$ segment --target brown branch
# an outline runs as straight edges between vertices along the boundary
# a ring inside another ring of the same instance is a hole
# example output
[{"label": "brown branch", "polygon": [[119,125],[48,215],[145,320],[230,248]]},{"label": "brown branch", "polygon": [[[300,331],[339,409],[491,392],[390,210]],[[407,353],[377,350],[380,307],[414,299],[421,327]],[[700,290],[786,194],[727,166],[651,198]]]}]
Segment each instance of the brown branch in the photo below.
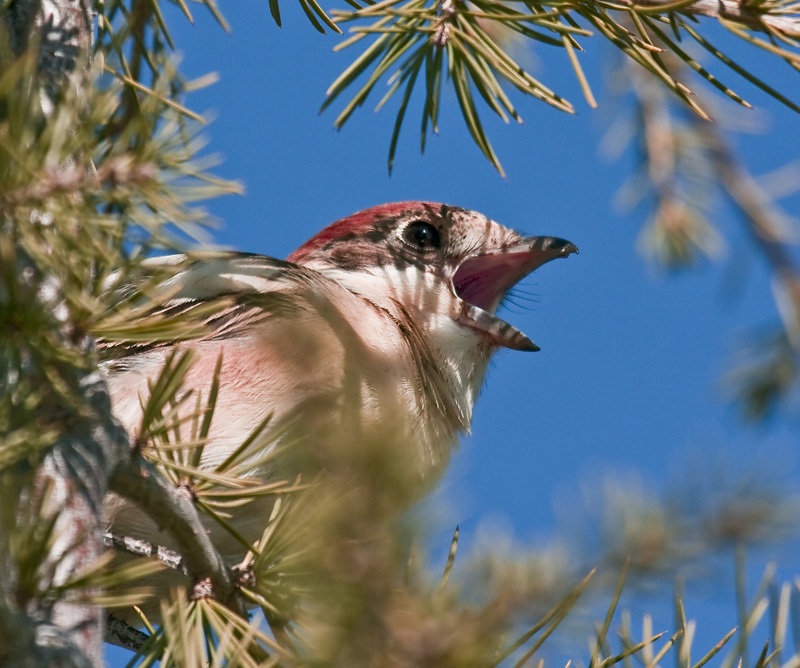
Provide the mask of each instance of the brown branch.
[{"label": "brown branch", "polygon": [[633,9],[640,8],[657,9],[661,7],[665,7],[664,11],[674,11],[684,14],[726,19],[742,24],[750,28],[766,32],[777,32],[784,36],[791,37],[800,37],[800,15],[796,10],[794,16],[760,11],[750,6],[745,1],[733,0],[698,0],[675,9],[675,0],[620,0],[616,3]]},{"label": "brown branch", "polygon": [[779,308],[785,318],[790,318],[784,324],[791,340],[796,344],[800,338],[800,271],[785,240],[786,235],[781,228],[780,222],[783,217],[777,210],[771,199],[764,190],[739,162],[719,132],[709,127],[706,132],[720,178],[728,195],[740,211],[747,230],[782,286],[791,306],[792,312],[788,313]]},{"label": "brown branch", "polygon": [[61,195],[70,194],[79,194],[122,185],[142,185],[153,181],[156,176],[156,166],[151,163],[136,163],[133,155],[113,157],[97,167],[96,171],[92,173],[80,167],[70,166],[60,169],[51,169],[40,174],[31,182],[19,188],[11,190],[0,195],[0,207],[22,204],[27,205]]},{"label": "brown branch", "polygon": [[227,604],[236,602],[236,584],[230,570],[212,543],[197,511],[192,494],[187,488],[174,486],[149,462],[144,459],[136,450],[132,450],[129,457],[123,458],[109,481],[110,490],[133,502],[147,513],[149,517],[161,527],[169,531],[178,544],[178,550],[182,557],[182,565],[196,584],[207,580],[211,583],[213,597]]},{"label": "brown branch", "polygon": [[173,550],[146,540],[111,532],[106,530],[103,535],[104,545],[132,555],[154,558],[172,570],[176,570],[189,577],[190,573],[181,555]]},{"label": "brown branch", "polygon": [[[85,568],[100,556],[101,546],[98,536],[102,502],[106,492],[108,477],[114,462],[123,456],[128,444],[127,434],[111,416],[111,407],[104,380],[98,372],[91,372],[79,382],[83,390],[84,410],[87,415],[63,435],[47,455],[34,483],[36,490],[47,490],[51,512],[58,514],[54,529],[55,539],[47,558],[53,569],[53,585],[63,584],[73,574]],[[53,623],[72,637],[73,642],[94,665],[103,665],[100,649],[102,639],[100,609],[92,604],[66,598],[53,608]],[[73,421],[74,416],[64,416]]]},{"label": "brown branch", "polygon": [[[35,452],[29,453],[34,469],[20,481],[19,497],[2,499],[19,515],[29,515],[38,528],[49,527],[51,538],[37,565],[39,592],[58,591],[79,571],[88,567],[100,554],[99,528],[102,502],[114,462],[127,450],[127,435],[111,416],[109,397],[102,376],[91,370],[92,342],[75,328],[58,279],[37,265],[30,256],[17,247],[13,262],[19,271],[13,292],[35,304],[62,350],[59,356],[69,361],[45,358],[44,363],[58,367],[57,378],[36,372],[36,363],[20,367],[37,390],[41,389],[50,398],[39,417],[48,419],[58,432],[54,442],[38,460]],[[102,665],[102,623],[98,607],[68,594],[57,596],[55,601],[10,588],[17,585],[20,572],[32,565],[16,562],[7,540],[3,542],[0,557],[9,570],[2,574],[7,584],[0,588],[0,662],[5,666],[30,666],[39,665],[97,667]],[[21,57],[30,47],[36,47],[36,77],[41,108],[45,118],[51,117],[65,87],[82,87],[91,46],[91,0],[18,0],[7,4],[0,16],[12,37],[13,57]],[[10,68],[9,55],[3,50],[3,69]],[[21,344],[20,356],[35,356]],[[34,216],[27,224],[36,225]],[[70,397],[79,399],[80,407]]]},{"label": "brown branch", "polygon": [[139,651],[150,638],[150,636],[131,626],[121,619],[110,613],[106,615],[105,632],[105,641],[116,646],[133,651]]}]

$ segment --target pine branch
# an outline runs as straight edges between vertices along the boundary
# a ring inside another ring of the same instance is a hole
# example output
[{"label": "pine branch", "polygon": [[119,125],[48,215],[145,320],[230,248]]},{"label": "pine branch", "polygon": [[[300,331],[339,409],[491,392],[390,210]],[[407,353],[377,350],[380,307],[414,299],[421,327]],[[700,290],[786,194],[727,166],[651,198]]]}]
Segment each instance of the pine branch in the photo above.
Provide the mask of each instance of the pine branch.
[{"label": "pine branch", "polygon": [[[37,463],[27,476],[19,470],[4,470],[3,504],[11,508],[1,532],[11,534],[15,530],[7,524],[15,508],[30,518],[30,529],[44,536],[35,560],[22,559],[12,535],[5,536],[1,560],[11,568],[2,601],[4,622],[0,627],[0,663],[11,666],[28,665],[101,666],[102,624],[97,606],[66,594],[49,601],[46,592],[57,591],[77,572],[87,568],[100,555],[99,526],[102,501],[111,467],[128,445],[126,435],[111,416],[109,399],[103,379],[86,362],[91,354],[91,340],[76,327],[71,310],[64,297],[64,286],[56,275],[44,273],[28,253],[5,246],[4,253],[14,258],[12,266],[20,269],[14,294],[28,293],[50,329],[50,336],[71,355],[59,365],[59,376],[48,379],[59,387],[48,418],[58,428],[51,444],[40,453],[31,453],[29,461]],[[1,18],[10,30],[18,58],[35,46],[37,58],[32,83],[39,96],[39,111],[44,119],[54,116],[55,106],[67,87],[80,88],[84,83],[91,40],[91,2],[21,0],[7,5]],[[9,598],[8,584],[23,588],[33,572],[37,574],[42,595],[28,592],[26,602],[21,591]],[[33,226],[46,225],[46,216],[34,210],[26,224]],[[19,369],[28,376],[39,361],[32,357]],[[80,408],[62,400],[68,396],[80,397]],[[35,384],[46,386],[49,380],[41,377]],[[20,493],[15,499],[7,494],[15,489]],[[46,367],[56,360],[45,360]]]},{"label": "pine branch", "polygon": [[640,11],[646,8],[663,15],[675,11],[685,15],[693,15],[733,21],[758,31],[767,33],[774,32],[788,38],[800,38],[800,16],[785,15],[781,10],[781,4],[785,4],[790,13],[792,8],[787,3],[773,2],[749,2],[745,0],[695,0],[690,2],[670,0],[622,0],[618,4]]},{"label": "pine branch", "polygon": [[169,568],[180,572],[185,575],[190,576],[191,574],[182,557],[178,552],[142,539],[111,532],[106,530],[103,535],[103,540],[105,545],[132,555],[154,558]]},{"label": "pine branch", "polygon": [[110,613],[106,615],[105,632],[105,640],[109,643],[133,651],[137,651],[141,649],[150,638],[150,636],[130,626],[123,620]]},{"label": "pine branch", "polygon": [[785,231],[785,215],[777,209],[772,199],[741,164],[719,132],[711,130],[706,134],[720,179],[731,199],[735,203],[741,214],[740,218],[777,280],[781,289],[780,298],[785,298],[785,304],[778,304],[788,336],[796,347],[800,347],[800,267],[793,257],[792,248],[794,242]]},{"label": "pine branch", "polygon": [[[356,90],[333,123],[340,128],[367,99],[382,78],[390,87],[375,109],[379,109],[402,90],[389,148],[389,167],[391,172],[400,130],[416,88],[424,89],[420,143],[423,151],[429,127],[435,133],[443,81],[449,81],[473,141],[502,175],[500,160],[492,149],[475,93],[489,110],[506,122],[522,120],[508,97],[511,88],[569,114],[574,111],[571,103],[533,75],[513,56],[509,36],[521,36],[530,42],[563,49],[589,106],[596,107],[596,99],[580,60],[586,57],[581,43],[592,37],[604,38],[649,77],[704,120],[711,120],[707,109],[698,101],[695,83],[698,77],[743,106],[751,106],[681,46],[682,40],[695,41],[719,62],[795,112],[800,112],[800,104],[765,81],[748,66],[740,65],[704,37],[705,28],[696,24],[698,18],[714,19],[734,36],[785,61],[793,70],[800,70],[800,10],[794,0],[700,0],[586,1],[566,4],[556,0],[541,0],[509,3],[501,0],[385,0],[350,11],[333,12],[338,24],[351,23],[351,36],[337,47],[346,48],[368,38],[372,41],[328,89],[322,109],[329,107],[349,89]],[[689,67],[673,67],[668,60],[680,60]]]},{"label": "pine branch", "polygon": [[[143,458],[134,450],[129,458],[124,458],[116,468],[110,480],[110,490],[132,501],[142,509],[162,528],[169,531],[178,544],[182,560],[181,569],[185,567],[195,584],[197,597],[209,595],[226,604],[235,602],[236,586],[230,570],[212,543],[196,509],[192,493],[186,487],[175,487],[149,462]],[[207,591],[207,581],[211,586],[211,590]]]},{"label": "pine branch", "polygon": [[[722,236],[709,221],[708,197],[716,191],[739,212],[738,219],[774,277],[774,296],[783,332],[760,338],[747,363],[729,375],[728,381],[747,418],[761,419],[796,385],[800,339],[800,267],[794,258],[791,225],[795,220],[751,173],[732,148],[730,141],[719,124],[704,122],[690,115],[686,119],[671,105],[655,82],[631,68],[628,77],[635,100],[641,151],[641,168],[632,182],[639,184],[628,193],[636,201],[651,193],[656,210],[642,236],[644,249],[659,263],[668,268],[687,266],[702,255],[715,256],[723,245]],[[795,175],[792,191],[800,187]],[[671,67],[683,66],[678,60]]]}]

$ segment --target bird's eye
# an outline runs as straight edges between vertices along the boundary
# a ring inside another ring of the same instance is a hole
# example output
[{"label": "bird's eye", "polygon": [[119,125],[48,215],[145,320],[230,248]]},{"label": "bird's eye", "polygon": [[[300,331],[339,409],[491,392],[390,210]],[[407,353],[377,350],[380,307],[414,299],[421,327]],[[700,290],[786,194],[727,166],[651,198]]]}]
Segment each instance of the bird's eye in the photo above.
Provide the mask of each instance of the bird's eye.
[{"label": "bird's eye", "polygon": [[426,221],[418,220],[407,225],[403,232],[403,240],[413,247],[422,250],[431,250],[441,248],[441,238],[439,232],[435,226]]}]

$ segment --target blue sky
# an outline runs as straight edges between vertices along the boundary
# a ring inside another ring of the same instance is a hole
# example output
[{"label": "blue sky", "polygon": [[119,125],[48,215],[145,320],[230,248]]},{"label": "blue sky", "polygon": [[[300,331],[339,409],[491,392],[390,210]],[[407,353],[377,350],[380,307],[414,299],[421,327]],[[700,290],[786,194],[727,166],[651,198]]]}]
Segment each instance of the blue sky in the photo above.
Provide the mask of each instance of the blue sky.
[{"label": "blue sky", "polygon": [[[637,472],[648,487],[659,488],[693,456],[722,457],[740,471],[779,461],[782,473],[796,473],[797,419],[776,419],[766,427],[745,427],[725,395],[722,379],[750,331],[777,320],[765,265],[748,244],[736,217],[724,209],[716,223],[729,241],[723,258],[678,275],[667,275],[650,267],[635,250],[645,210],[624,214],[612,201],[633,167],[631,154],[614,161],[601,158],[599,144],[610,121],[627,112],[609,97],[600,65],[616,63],[609,47],[598,40],[588,40],[584,63],[600,102],[599,111],[586,106],[562,50],[540,49],[531,60],[544,81],[575,103],[578,113],[570,117],[533,100],[517,100],[524,126],[488,121],[487,128],[508,175],[503,180],[472,145],[453,98],[445,97],[440,136],[430,138],[424,157],[418,151],[419,108],[412,103],[392,176],[387,175],[386,162],[394,105],[376,114],[372,110],[382,90],[339,133],[331,128],[338,108],[317,114],[326,88],[357,54],[356,48],[333,54],[338,37],[318,35],[290,0],[283,0],[284,29],[272,25],[266,0],[239,0],[220,6],[233,28],[228,36],[199,8],[192,27],[174,9],[166,13],[189,76],[218,72],[221,82],[188,98],[189,106],[216,118],[206,131],[210,151],[225,157],[219,173],[244,182],[246,195],[217,200],[208,207],[223,225],[215,234],[216,242],[240,250],[282,257],[331,221],[374,204],[409,199],[432,200],[472,208],[525,233],[563,236],[579,245],[580,255],[548,265],[522,285],[537,300],[530,309],[509,308],[505,315],[543,348],[536,354],[503,351],[496,358],[476,410],[472,436],[465,440],[430,507],[446,508],[437,520],[444,550],[457,523],[467,552],[487,527],[501,526],[523,545],[538,545],[552,535],[565,499],[577,497],[581,485],[607,471]],[[757,175],[800,156],[800,119],[712,62],[715,71],[759,108],[748,115],[768,123],[769,134],[737,138],[737,143]],[[785,91],[797,91],[796,75],[748,49],[735,48],[740,60],[760,64]],[[722,603],[719,611],[721,633],[734,624],[733,613]],[[784,201],[790,212],[800,215],[800,197]]]}]

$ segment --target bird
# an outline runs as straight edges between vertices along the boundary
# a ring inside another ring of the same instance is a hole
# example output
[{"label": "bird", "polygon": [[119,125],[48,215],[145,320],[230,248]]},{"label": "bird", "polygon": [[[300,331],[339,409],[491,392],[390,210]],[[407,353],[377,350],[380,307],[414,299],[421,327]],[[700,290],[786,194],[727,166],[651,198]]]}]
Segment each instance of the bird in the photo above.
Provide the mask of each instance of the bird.
[{"label": "bird", "polygon": [[[511,287],[543,264],[579,252],[575,244],[554,236],[525,236],[475,211],[439,203],[408,201],[374,206],[329,224],[283,260],[252,254],[217,252],[195,257],[169,256],[151,261],[151,267],[176,267],[163,282],[148,291],[153,309],[165,315],[198,320],[198,334],[185,340],[131,343],[100,342],[114,414],[136,441],[145,401],[155,379],[174,351],[192,350],[193,361],[183,385],[198,396],[208,396],[216,377],[218,384],[213,416],[199,466],[213,471],[246,441],[256,425],[268,422],[269,428],[250,441],[245,456],[247,475],[262,481],[308,473],[304,468],[327,471],[384,461],[383,470],[411,470],[403,479],[413,499],[441,476],[461,435],[470,431],[474,403],[483,385],[490,359],[497,350],[535,351],[539,349],[528,336],[495,314]],[[111,530],[169,544],[157,525],[113,494],[105,509]],[[267,519],[252,510],[233,520],[240,534],[252,539]],[[233,555],[241,546],[211,527],[222,553]],[[289,443],[297,444],[304,457],[292,456]]]}]

